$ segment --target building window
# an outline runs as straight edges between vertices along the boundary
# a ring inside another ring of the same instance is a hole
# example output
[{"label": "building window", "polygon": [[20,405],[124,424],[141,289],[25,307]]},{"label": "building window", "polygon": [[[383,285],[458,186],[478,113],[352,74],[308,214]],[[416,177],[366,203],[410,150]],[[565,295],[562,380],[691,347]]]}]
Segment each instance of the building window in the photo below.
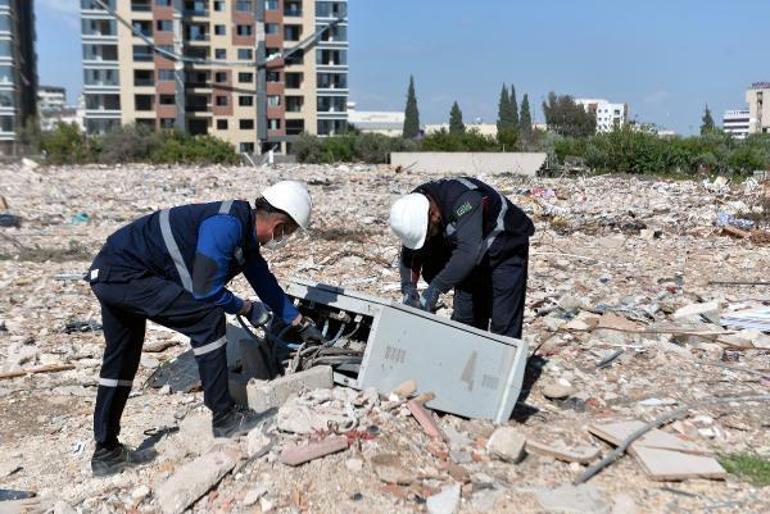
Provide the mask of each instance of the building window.
[{"label": "building window", "polygon": [[225,36],[226,34],[226,26],[222,24],[216,24],[214,28],[215,35],[220,36]]},{"label": "building window", "polygon": [[158,80],[161,81],[174,81],[175,79],[175,71],[171,69],[159,69],[158,72]]},{"label": "building window", "polygon": [[215,59],[220,60],[226,60],[227,58],[227,54],[226,49],[215,49]]},{"label": "building window", "polygon": [[253,102],[254,102],[253,96],[246,96],[243,95],[239,96],[239,106],[253,106]]},{"label": "building window", "polygon": [[172,1],[174,0],[155,0],[155,4],[158,6],[163,7],[169,7],[172,5]]},{"label": "building window", "polygon": [[228,128],[228,120],[224,119],[218,119],[216,122],[216,128],[219,130],[227,130]]},{"label": "building window", "polygon": [[165,32],[169,32],[173,31],[173,21],[171,20],[158,20],[156,23],[156,27],[157,31]]},{"label": "building window", "polygon": [[228,82],[227,81],[227,72],[221,72],[221,71],[215,73],[215,82],[220,83]]},{"label": "building window", "polygon": [[269,82],[280,82],[281,80],[281,75],[279,71],[269,70],[266,73],[266,81]]},{"label": "building window", "polygon": [[162,94],[160,95],[159,96],[159,104],[164,105],[175,105],[176,103],[176,99],[175,95],[172,95]]},{"label": "building window", "polygon": [[278,34],[280,30],[280,25],[275,23],[265,23],[265,33],[268,34]]},{"label": "building window", "polygon": [[215,0],[214,3],[214,10],[218,12],[221,12],[225,10],[225,4],[223,0]]},{"label": "building window", "polygon": [[173,118],[162,118],[161,117],[160,124],[161,129],[174,129],[176,120]]},{"label": "building window", "polygon": [[152,25],[150,21],[136,21],[136,20],[132,22],[132,28],[134,32],[150,37],[152,36]]},{"label": "building window", "polygon": [[316,1],[316,17],[328,17],[337,18],[346,16],[346,2],[322,1]]},{"label": "building window", "polygon": [[281,104],[281,97],[278,95],[268,95],[267,98],[267,103],[268,107],[279,107]]},{"label": "building window", "polygon": [[296,89],[301,88],[303,80],[303,73],[299,72],[286,72],[285,75],[285,88]]},{"label": "building window", "polygon": [[287,135],[298,135],[304,132],[304,119],[294,119],[292,120],[286,120],[286,131]]},{"label": "building window", "polygon": [[239,122],[239,128],[242,130],[253,130],[254,128],[254,120],[252,119],[240,119]]},{"label": "building window", "polygon": [[217,106],[223,107],[228,105],[228,97],[226,96],[216,96],[215,102]]},{"label": "building window", "polygon": [[247,12],[253,11],[253,2],[250,0],[237,0],[236,3],[235,7],[236,11]]},{"label": "building window", "polygon": [[251,36],[253,33],[253,29],[252,25],[242,25],[240,24],[236,26],[236,32],[238,36]]},{"label": "building window", "polygon": [[237,51],[237,55],[239,60],[253,60],[253,52],[251,49],[243,48],[239,48]]},{"label": "building window", "polygon": [[301,112],[303,107],[304,101],[304,97],[300,96],[286,96],[285,99],[286,112]]},{"label": "building window", "polygon": [[135,111],[149,111],[153,110],[154,106],[154,95],[135,95]]},{"label": "building window", "polygon": [[320,89],[347,89],[347,75],[343,73],[317,73],[317,87]]},{"label": "building window", "polygon": [[134,86],[154,86],[154,74],[153,70],[134,70]]},{"label": "building window", "polygon": [[302,25],[284,25],[284,39],[287,41],[299,41],[301,37],[302,33]]},{"label": "building window", "polygon": [[279,5],[279,1],[277,0],[266,0],[265,3],[265,9],[268,10],[278,10]]},{"label": "building window", "polygon": [[316,62],[320,65],[347,65],[347,53],[343,50],[321,49],[316,49]]},{"label": "building window", "polygon": [[271,130],[280,130],[281,128],[281,119],[268,119],[268,129]]},{"label": "building window", "polygon": [[239,144],[239,149],[241,153],[254,153],[254,143],[250,142],[243,142]]},{"label": "building window", "polygon": [[0,116],[0,132],[6,133],[10,133],[14,132],[14,116]]},{"label": "building window", "polygon": [[302,16],[302,4],[301,0],[284,0],[284,16],[292,16],[297,17]]},{"label": "building window", "polygon": [[241,83],[249,83],[253,82],[253,73],[247,72],[239,72],[238,75],[238,82]]},{"label": "building window", "polygon": [[133,45],[133,60],[139,62],[147,62],[153,60],[153,52],[151,46],[141,45]]}]

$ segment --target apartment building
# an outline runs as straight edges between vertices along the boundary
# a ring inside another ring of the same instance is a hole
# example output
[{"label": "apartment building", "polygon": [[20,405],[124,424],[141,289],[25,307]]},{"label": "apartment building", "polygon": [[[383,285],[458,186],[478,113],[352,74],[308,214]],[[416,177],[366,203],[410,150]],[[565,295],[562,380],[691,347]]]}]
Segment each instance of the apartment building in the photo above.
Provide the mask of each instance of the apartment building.
[{"label": "apartment building", "polygon": [[624,103],[612,103],[605,99],[576,98],[575,102],[579,105],[583,106],[586,111],[595,113],[597,121],[596,132],[610,132],[616,127],[623,127],[628,121],[628,105]]},{"label": "apartment building", "polygon": [[[295,137],[303,132],[325,136],[345,132],[347,124],[347,0],[103,0],[115,13],[105,10],[94,0],[81,0],[83,55],[86,106],[85,123],[89,133],[103,132],[118,124],[138,123],[156,129],[178,128],[192,134],[210,134],[230,141],[240,152],[257,153],[272,149],[286,151]],[[325,28],[320,37],[314,42],[284,58],[285,53]],[[129,29],[120,19],[132,24]]]},{"label": "apartment building", "polygon": [[749,134],[760,133],[770,133],[770,82],[754,82],[751,87],[747,89],[746,98],[749,108]]},{"label": "apartment building", "polygon": [[38,113],[61,111],[66,107],[66,89],[62,87],[41,85],[38,87],[37,98],[37,107]]},{"label": "apartment building", "polygon": [[14,155],[17,150],[17,139],[22,128],[27,124],[28,120],[36,116],[36,93],[38,85],[35,49],[34,0],[0,0],[0,155]]},{"label": "apartment building", "polygon": [[722,121],[722,127],[725,132],[735,139],[744,139],[748,136],[750,129],[750,122],[751,118],[750,111],[746,109],[741,109],[737,110],[725,110]]}]

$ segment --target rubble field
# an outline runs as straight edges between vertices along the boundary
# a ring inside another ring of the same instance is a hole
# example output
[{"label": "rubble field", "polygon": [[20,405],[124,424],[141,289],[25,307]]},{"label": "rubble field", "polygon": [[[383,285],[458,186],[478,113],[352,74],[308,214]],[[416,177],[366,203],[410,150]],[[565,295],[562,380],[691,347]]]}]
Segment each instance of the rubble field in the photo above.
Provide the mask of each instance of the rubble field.
[{"label": "rubble field", "polygon": [[[399,195],[434,177],[364,165],[280,165],[274,168],[106,166],[38,167],[5,166],[0,172],[0,212],[7,213],[0,234],[0,490],[36,491],[38,497],[27,502],[59,513],[86,512],[355,512],[770,512],[770,485],[737,470],[706,479],[697,464],[685,480],[660,479],[644,458],[649,447],[638,446],[577,488],[570,483],[619,443],[595,436],[610,421],[648,421],[691,403],[697,404],[659,429],[685,447],[675,460],[742,455],[770,459],[770,401],[707,401],[770,393],[770,315],[756,321],[758,329],[734,328],[723,323],[729,314],[770,306],[768,212],[770,186],[766,182],[678,181],[620,176],[577,178],[526,178],[503,175],[480,176],[533,216],[538,231],[531,241],[525,335],[531,352],[521,398],[506,426],[439,413],[429,415],[427,431],[413,415],[409,387],[390,396],[340,387],[304,391],[288,399],[265,425],[234,444],[213,440],[201,392],[182,393],[145,386],[154,370],[190,348],[184,337],[150,323],[140,368],[123,418],[121,440],[134,447],[153,448],[159,453],[152,463],[105,480],[91,477],[92,415],[103,345],[98,304],[81,276],[107,236],[126,222],[157,209],[185,203],[237,198],[253,200],[267,184],[289,178],[307,181],[315,203],[312,230],[267,259],[281,280],[300,277],[398,300],[398,245],[387,225],[388,206]],[[331,453],[297,466],[285,465],[299,449],[320,442]],[[251,292],[241,276],[230,285],[243,296]],[[48,371],[11,377],[14,370]],[[13,502],[0,502],[0,508],[15,508]]]}]

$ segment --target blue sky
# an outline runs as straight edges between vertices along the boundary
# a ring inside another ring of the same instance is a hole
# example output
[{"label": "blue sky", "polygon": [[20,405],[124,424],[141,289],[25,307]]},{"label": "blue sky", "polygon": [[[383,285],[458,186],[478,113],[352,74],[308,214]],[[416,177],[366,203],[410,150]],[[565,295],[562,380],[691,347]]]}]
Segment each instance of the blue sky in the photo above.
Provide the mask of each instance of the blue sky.
[{"label": "blue sky", "polygon": [[[452,102],[457,99],[467,120],[478,117],[494,122],[501,83],[515,83],[519,98],[528,91],[537,119],[542,119],[540,104],[549,91],[578,96],[600,97],[629,104],[632,117],[664,126],[685,134],[696,132],[706,102],[719,119],[724,109],[745,107],[744,91],[751,82],[770,79],[767,52],[767,22],[770,18],[770,2],[764,0],[552,0],[528,1],[498,0],[350,0],[350,96],[360,110],[403,110],[409,74],[414,74],[422,122],[445,122]],[[39,74],[42,83],[66,86],[72,103],[82,86],[79,37],[78,0],[37,0]]]}]

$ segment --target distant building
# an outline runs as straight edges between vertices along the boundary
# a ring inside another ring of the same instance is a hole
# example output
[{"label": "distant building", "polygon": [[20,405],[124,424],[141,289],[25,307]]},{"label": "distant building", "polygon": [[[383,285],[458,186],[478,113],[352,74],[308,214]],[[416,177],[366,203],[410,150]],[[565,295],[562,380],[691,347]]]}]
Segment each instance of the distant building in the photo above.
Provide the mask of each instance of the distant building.
[{"label": "distant building", "polygon": [[16,152],[16,142],[21,130],[36,114],[36,93],[38,85],[36,56],[34,48],[34,43],[36,38],[34,18],[34,0],[0,0],[0,154],[11,155]]},{"label": "distant building", "polygon": [[[474,123],[465,123],[466,131],[474,130],[479,132],[482,135],[496,137],[497,135],[497,125],[493,123]],[[424,131],[426,135],[437,132],[443,129],[447,131],[449,130],[449,123],[442,123],[440,124],[426,124],[424,127]]]},{"label": "distant building", "polygon": [[760,133],[770,133],[770,82],[756,82],[746,91],[746,98],[749,108],[749,134]]},{"label": "distant building", "polygon": [[403,127],[405,116],[404,111],[357,111],[355,102],[347,102],[348,123],[363,133],[374,133],[381,134],[392,137],[397,137],[402,135]]},{"label": "distant building", "polygon": [[745,139],[748,135],[750,131],[750,126],[751,114],[749,109],[742,109],[740,110],[725,110],[723,117],[722,126],[724,131],[736,139]]},{"label": "distant building", "polygon": [[579,105],[583,106],[586,111],[595,113],[597,121],[596,132],[610,132],[615,128],[624,126],[628,121],[629,112],[628,105],[624,103],[612,103],[605,99],[578,98],[574,101]]},{"label": "distant building", "polygon": [[66,106],[66,90],[62,87],[40,85],[38,89],[37,98],[37,105],[38,111],[41,116],[47,112],[57,112],[63,110]]}]

